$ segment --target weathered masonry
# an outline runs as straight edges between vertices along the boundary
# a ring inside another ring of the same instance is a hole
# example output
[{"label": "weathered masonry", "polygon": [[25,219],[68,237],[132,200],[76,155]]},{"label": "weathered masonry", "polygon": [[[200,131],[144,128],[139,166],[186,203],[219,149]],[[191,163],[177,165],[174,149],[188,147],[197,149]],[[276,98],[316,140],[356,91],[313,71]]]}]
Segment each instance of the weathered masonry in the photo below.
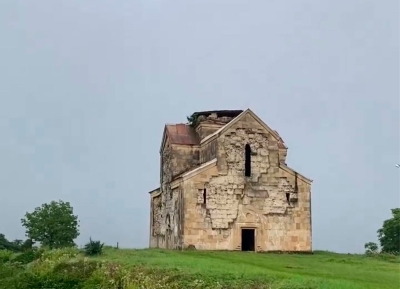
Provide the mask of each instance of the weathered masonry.
[{"label": "weathered masonry", "polygon": [[291,251],[312,251],[311,208],[311,181],[286,165],[287,147],[278,133],[269,127],[249,109],[242,111],[211,111],[194,113],[189,124],[165,125],[160,152],[160,187],[150,192],[150,247],[174,249],[194,247],[199,250]]}]

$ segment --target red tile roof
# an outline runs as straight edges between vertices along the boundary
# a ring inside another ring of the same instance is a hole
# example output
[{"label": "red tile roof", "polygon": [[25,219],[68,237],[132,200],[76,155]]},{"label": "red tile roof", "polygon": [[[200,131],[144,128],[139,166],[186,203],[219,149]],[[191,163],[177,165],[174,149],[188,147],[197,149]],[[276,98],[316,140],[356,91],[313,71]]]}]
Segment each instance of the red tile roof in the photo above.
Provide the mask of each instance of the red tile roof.
[{"label": "red tile roof", "polygon": [[185,124],[169,124],[167,125],[166,126],[166,132],[169,138],[169,140],[171,144],[192,145],[197,145],[201,142],[197,134],[194,129],[190,126]]}]

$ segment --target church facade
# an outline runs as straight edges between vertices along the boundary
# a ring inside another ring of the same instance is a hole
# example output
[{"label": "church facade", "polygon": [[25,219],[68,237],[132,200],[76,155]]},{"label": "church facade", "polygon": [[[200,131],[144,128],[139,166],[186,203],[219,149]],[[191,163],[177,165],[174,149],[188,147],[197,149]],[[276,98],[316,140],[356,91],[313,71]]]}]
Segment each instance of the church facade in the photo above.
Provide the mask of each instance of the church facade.
[{"label": "church facade", "polygon": [[169,124],[165,126],[160,151],[160,187],[150,192],[150,247],[171,249],[194,248],[198,250],[286,251],[312,251],[311,194],[311,180],[290,168],[286,163],[287,147],[280,135],[263,122],[255,113],[248,109],[244,111],[238,110],[195,112],[187,124]]}]

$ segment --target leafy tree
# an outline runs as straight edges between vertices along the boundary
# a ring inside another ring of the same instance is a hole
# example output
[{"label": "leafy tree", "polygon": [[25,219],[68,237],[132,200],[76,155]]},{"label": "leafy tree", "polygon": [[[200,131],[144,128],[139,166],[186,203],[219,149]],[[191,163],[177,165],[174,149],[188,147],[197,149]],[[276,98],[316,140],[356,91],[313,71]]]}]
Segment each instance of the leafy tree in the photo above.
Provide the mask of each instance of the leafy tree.
[{"label": "leafy tree", "polygon": [[378,253],[378,245],[376,243],[372,242],[369,242],[364,245],[364,246],[366,250],[365,253],[367,255],[373,255]]},{"label": "leafy tree", "polygon": [[382,250],[382,252],[387,253],[400,254],[400,208],[391,209],[392,213],[392,218],[384,221],[382,228],[377,231],[380,243]]},{"label": "leafy tree", "polygon": [[23,241],[24,240],[16,239],[15,240],[11,242],[11,243],[20,248],[22,246],[23,242]]},{"label": "leafy tree", "polygon": [[4,234],[0,234],[0,250],[6,250],[14,252],[22,252],[32,250],[34,242],[30,239],[25,240],[25,241],[17,239],[11,242],[7,240]]},{"label": "leafy tree", "polygon": [[25,218],[21,219],[22,224],[26,229],[26,236],[32,240],[40,242],[43,246],[47,246],[51,248],[71,247],[75,245],[73,240],[79,236],[78,224],[78,220],[77,216],[73,215],[73,208],[71,207],[69,202],[64,202],[60,200],[59,202],[52,201],[51,203],[42,205],[41,207],[37,207],[32,213],[26,213]]},{"label": "leafy tree", "polygon": [[34,241],[33,243],[32,239],[28,239],[26,240],[25,240],[21,246],[21,251],[25,252],[26,251],[32,250],[33,249]]},{"label": "leafy tree", "polygon": [[4,234],[0,234],[0,250],[7,250],[15,252],[19,252],[21,249],[20,243],[18,242],[16,242],[20,240],[16,240],[12,242],[8,241]]}]

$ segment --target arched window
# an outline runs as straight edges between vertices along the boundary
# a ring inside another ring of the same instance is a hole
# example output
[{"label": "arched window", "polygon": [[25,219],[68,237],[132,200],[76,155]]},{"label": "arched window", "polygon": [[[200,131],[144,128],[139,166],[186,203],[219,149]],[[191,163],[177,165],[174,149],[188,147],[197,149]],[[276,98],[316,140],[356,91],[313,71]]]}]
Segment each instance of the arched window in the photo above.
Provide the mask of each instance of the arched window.
[{"label": "arched window", "polygon": [[251,174],[251,149],[249,144],[246,144],[245,149],[245,176],[249,177]]}]

